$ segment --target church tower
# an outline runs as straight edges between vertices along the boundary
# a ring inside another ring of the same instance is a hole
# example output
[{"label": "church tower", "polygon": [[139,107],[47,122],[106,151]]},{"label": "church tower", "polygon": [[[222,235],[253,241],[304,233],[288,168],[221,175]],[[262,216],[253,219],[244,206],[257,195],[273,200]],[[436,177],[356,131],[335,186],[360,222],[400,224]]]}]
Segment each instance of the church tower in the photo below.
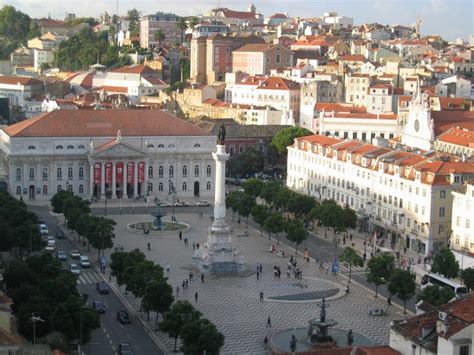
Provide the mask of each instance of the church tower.
[{"label": "church tower", "polygon": [[248,8],[248,12],[253,13],[255,14],[256,12],[256,8],[254,4],[252,3],[251,3]]}]

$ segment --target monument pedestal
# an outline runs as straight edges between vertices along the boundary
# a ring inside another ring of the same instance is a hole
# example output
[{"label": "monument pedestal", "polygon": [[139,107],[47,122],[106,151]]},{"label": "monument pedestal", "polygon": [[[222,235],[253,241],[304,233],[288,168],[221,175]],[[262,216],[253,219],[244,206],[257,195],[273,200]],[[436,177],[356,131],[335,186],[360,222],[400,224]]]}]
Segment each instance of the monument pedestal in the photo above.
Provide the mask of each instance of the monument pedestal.
[{"label": "monument pedestal", "polygon": [[196,250],[192,258],[193,263],[202,273],[209,274],[209,273],[216,274],[237,273],[245,271],[246,269],[242,255],[232,245],[232,228],[226,224],[225,218],[226,214],[225,199],[225,163],[229,156],[225,151],[225,145],[217,144],[217,153],[213,153],[213,157],[216,162],[215,204],[214,205],[214,220],[212,224],[208,229],[208,235],[206,243]]}]

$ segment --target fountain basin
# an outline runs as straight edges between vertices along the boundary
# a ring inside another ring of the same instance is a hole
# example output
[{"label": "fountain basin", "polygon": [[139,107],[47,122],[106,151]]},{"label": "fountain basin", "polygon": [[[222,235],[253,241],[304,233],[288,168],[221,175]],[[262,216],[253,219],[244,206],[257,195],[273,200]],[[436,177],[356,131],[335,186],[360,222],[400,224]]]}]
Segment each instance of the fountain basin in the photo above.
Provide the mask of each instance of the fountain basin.
[{"label": "fountain basin", "polygon": [[189,230],[190,225],[182,222],[162,221],[163,225],[165,226],[165,230],[159,230],[158,227],[154,226],[152,221],[137,221],[139,222],[134,222],[127,225],[127,230],[131,231],[131,232],[143,234],[143,230],[149,230],[149,234],[162,235],[170,234],[174,234],[177,232],[181,231],[183,232]]}]

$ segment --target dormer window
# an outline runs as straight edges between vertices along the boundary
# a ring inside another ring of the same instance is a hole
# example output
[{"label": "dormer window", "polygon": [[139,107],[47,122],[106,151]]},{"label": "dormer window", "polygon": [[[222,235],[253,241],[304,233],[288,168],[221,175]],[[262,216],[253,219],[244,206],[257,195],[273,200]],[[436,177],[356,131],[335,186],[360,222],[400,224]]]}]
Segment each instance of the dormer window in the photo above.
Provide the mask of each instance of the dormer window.
[{"label": "dormer window", "polygon": [[160,148],[164,148],[164,145],[162,144],[158,144],[157,147]]},{"label": "dormer window", "polygon": [[63,149],[63,146],[61,145],[57,145],[56,147],[56,151],[57,150]]},{"label": "dormer window", "polygon": [[201,147],[199,143],[197,143],[193,145],[195,146],[193,147]]},{"label": "dormer window", "polygon": [[84,145],[80,145],[79,144],[78,149],[85,149],[85,146]]},{"label": "dormer window", "polygon": [[417,180],[419,180],[421,175],[419,172],[415,172],[417,173],[415,175]]},{"label": "dormer window", "polygon": [[28,150],[35,150],[36,149],[34,145],[30,145],[29,147],[28,145]]},{"label": "dormer window", "polygon": [[74,149],[74,146],[73,145],[69,145],[68,144],[67,149]]},{"label": "dormer window", "polygon": [[168,146],[169,148],[173,148],[176,146],[173,144],[169,144]]},{"label": "dormer window", "polygon": [[154,148],[154,145],[151,143],[150,143],[146,146],[149,148]]}]

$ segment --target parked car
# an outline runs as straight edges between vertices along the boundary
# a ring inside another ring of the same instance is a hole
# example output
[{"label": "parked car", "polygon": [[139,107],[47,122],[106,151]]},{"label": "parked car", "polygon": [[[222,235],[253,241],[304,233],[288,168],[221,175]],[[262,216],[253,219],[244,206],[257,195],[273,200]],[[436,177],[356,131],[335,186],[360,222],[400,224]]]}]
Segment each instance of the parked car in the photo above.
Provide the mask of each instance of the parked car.
[{"label": "parked car", "polygon": [[99,313],[104,314],[106,310],[105,304],[103,302],[99,301],[93,301],[92,306],[93,309]]},{"label": "parked car", "polygon": [[110,289],[107,283],[102,281],[96,283],[96,287],[97,291],[101,294],[108,294],[110,293]]},{"label": "parked car", "polygon": [[173,205],[169,202],[163,201],[164,202],[160,202],[160,207],[170,207]]},{"label": "parked car", "polygon": [[88,256],[85,256],[81,255],[79,259],[80,259],[79,263],[83,268],[87,268],[90,267],[90,262]]},{"label": "parked car", "polygon": [[69,254],[72,259],[79,259],[81,255],[80,254],[78,250],[71,250]]},{"label": "parked car", "polygon": [[52,236],[47,236],[47,242],[50,243],[48,242],[56,243],[56,241],[54,237]]},{"label": "parked car", "polygon": [[120,310],[122,311],[117,312],[117,320],[122,324],[127,324],[131,322],[131,320],[129,314],[124,310]]},{"label": "parked car", "polygon": [[56,238],[59,239],[65,239],[65,235],[62,231],[58,231],[56,234]]},{"label": "parked car", "polygon": [[202,200],[198,201],[196,205],[199,206],[208,206],[211,204],[207,201],[205,200]]},{"label": "parked car", "polygon": [[41,224],[39,225],[40,233],[43,235],[48,235],[49,233],[49,232],[48,228],[46,224]]},{"label": "parked car", "polygon": [[67,260],[67,255],[64,251],[60,250],[57,250],[56,252],[56,256],[58,260],[63,261]]},{"label": "parked car", "polygon": [[47,245],[45,249],[45,250],[49,252],[54,252],[56,247],[56,245],[55,241],[50,241],[50,239],[47,243]]},{"label": "parked car", "polygon": [[121,342],[118,347],[118,355],[133,355],[133,352],[131,347],[129,343],[125,342]]},{"label": "parked car", "polygon": [[80,269],[78,265],[76,264],[71,264],[69,267],[70,272],[75,275],[78,276],[80,275]]}]

